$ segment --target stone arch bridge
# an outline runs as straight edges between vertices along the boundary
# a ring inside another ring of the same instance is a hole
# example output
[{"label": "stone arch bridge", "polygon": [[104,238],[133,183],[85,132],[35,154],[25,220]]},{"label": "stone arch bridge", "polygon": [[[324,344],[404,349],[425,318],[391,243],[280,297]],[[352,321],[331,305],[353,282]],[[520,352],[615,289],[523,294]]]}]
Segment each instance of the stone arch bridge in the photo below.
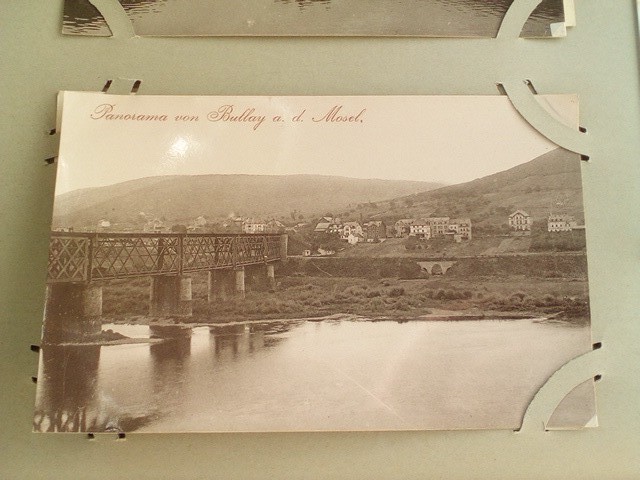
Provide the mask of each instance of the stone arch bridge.
[{"label": "stone arch bridge", "polygon": [[451,267],[457,263],[457,261],[451,260],[433,260],[431,261],[423,261],[417,262],[423,271],[425,271],[430,275],[444,275]]}]

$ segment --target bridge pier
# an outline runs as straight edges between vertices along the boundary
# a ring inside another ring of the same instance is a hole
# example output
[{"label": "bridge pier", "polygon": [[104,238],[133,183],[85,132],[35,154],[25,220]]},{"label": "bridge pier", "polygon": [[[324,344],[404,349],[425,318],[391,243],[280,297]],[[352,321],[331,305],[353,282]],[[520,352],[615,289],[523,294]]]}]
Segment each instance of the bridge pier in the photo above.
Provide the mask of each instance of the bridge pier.
[{"label": "bridge pier", "polygon": [[43,338],[44,343],[57,343],[83,339],[89,336],[100,334],[102,324],[101,320],[102,310],[102,287],[94,284],[59,283],[47,285],[46,293]]},{"label": "bridge pier", "polygon": [[239,267],[233,270],[229,269],[212,270],[208,272],[208,302],[213,304],[217,300],[223,300],[234,295],[245,296],[245,271],[244,267]]},{"label": "bridge pier", "polygon": [[216,300],[223,300],[233,295],[235,287],[235,280],[234,271],[229,269],[220,269],[218,270],[210,270],[208,273],[208,303],[210,304],[215,303]]},{"label": "bridge pier", "polygon": [[273,290],[275,287],[275,273],[273,264],[255,264],[257,265],[245,266],[245,288],[249,291],[258,291]]},{"label": "bridge pier", "polygon": [[176,275],[155,275],[151,277],[150,298],[149,312],[151,316],[177,316],[190,317],[192,314],[192,280],[190,276]]},{"label": "bridge pier", "polygon": [[235,294],[241,297],[245,296],[245,267],[239,267],[234,270],[235,274]]},{"label": "bridge pier", "polygon": [[275,268],[273,264],[267,264],[266,267],[267,280],[269,288],[271,289],[275,289],[276,285],[275,276]]}]

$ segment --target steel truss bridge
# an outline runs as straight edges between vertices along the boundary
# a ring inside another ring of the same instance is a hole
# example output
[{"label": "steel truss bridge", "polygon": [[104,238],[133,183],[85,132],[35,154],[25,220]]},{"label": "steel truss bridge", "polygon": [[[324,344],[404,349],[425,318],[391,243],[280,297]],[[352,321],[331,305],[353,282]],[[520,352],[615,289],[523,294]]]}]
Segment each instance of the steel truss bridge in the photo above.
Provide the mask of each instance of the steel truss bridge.
[{"label": "steel truss bridge", "polygon": [[180,275],[193,272],[223,269],[237,269],[245,266],[265,264],[286,259],[287,234],[200,234],[114,233],[87,233],[51,232],[49,254],[47,283],[85,283],[120,278],[161,275]]}]

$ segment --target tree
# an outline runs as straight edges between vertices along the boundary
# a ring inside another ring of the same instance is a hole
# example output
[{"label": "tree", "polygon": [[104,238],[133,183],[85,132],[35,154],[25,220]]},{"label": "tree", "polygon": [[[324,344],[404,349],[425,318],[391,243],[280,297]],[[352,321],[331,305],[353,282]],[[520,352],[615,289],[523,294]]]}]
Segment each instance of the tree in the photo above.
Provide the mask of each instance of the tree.
[{"label": "tree", "polygon": [[172,233],[187,233],[187,228],[185,225],[181,224],[175,224],[177,225],[173,225],[170,230],[171,230]]},{"label": "tree", "polygon": [[417,237],[415,236],[409,236],[405,242],[405,248],[410,251],[416,250],[420,248],[420,243]]}]

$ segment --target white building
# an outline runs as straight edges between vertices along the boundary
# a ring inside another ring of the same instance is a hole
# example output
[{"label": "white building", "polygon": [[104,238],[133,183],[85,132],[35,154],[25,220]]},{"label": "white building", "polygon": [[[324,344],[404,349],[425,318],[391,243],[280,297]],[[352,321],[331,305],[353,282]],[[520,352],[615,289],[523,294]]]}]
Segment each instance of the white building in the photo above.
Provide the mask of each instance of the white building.
[{"label": "white building", "polygon": [[109,220],[103,219],[98,222],[98,229],[101,230],[109,229],[111,227],[111,223]]},{"label": "white building", "polygon": [[418,238],[427,240],[431,238],[432,233],[431,224],[425,219],[418,219],[413,222],[410,226],[410,231],[409,235],[414,236]]},{"label": "white building", "polygon": [[548,232],[560,232],[571,231],[578,226],[576,221],[573,216],[565,215],[550,215],[548,218]]},{"label": "white building", "polygon": [[206,227],[207,222],[206,218],[203,216],[198,216],[194,221],[194,227],[197,228],[203,228],[205,225]]},{"label": "white building", "polygon": [[246,219],[242,224],[242,233],[253,234],[264,233],[267,229],[267,224],[263,221],[252,219]]},{"label": "white building", "polygon": [[509,216],[509,227],[516,231],[531,231],[532,221],[531,216],[526,212],[522,210],[517,210],[510,215]]},{"label": "white building", "polygon": [[347,242],[351,245],[354,245],[363,241],[364,241],[364,236],[361,234],[356,233],[356,234],[351,233],[347,238]]},{"label": "white building", "polygon": [[341,239],[348,240],[349,236],[356,236],[358,235],[363,236],[363,231],[362,226],[357,222],[345,222],[341,230]]},{"label": "white building", "polygon": [[167,232],[168,228],[161,219],[155,218],[145,224],[143,228],[144,232],[159,233]]}]

